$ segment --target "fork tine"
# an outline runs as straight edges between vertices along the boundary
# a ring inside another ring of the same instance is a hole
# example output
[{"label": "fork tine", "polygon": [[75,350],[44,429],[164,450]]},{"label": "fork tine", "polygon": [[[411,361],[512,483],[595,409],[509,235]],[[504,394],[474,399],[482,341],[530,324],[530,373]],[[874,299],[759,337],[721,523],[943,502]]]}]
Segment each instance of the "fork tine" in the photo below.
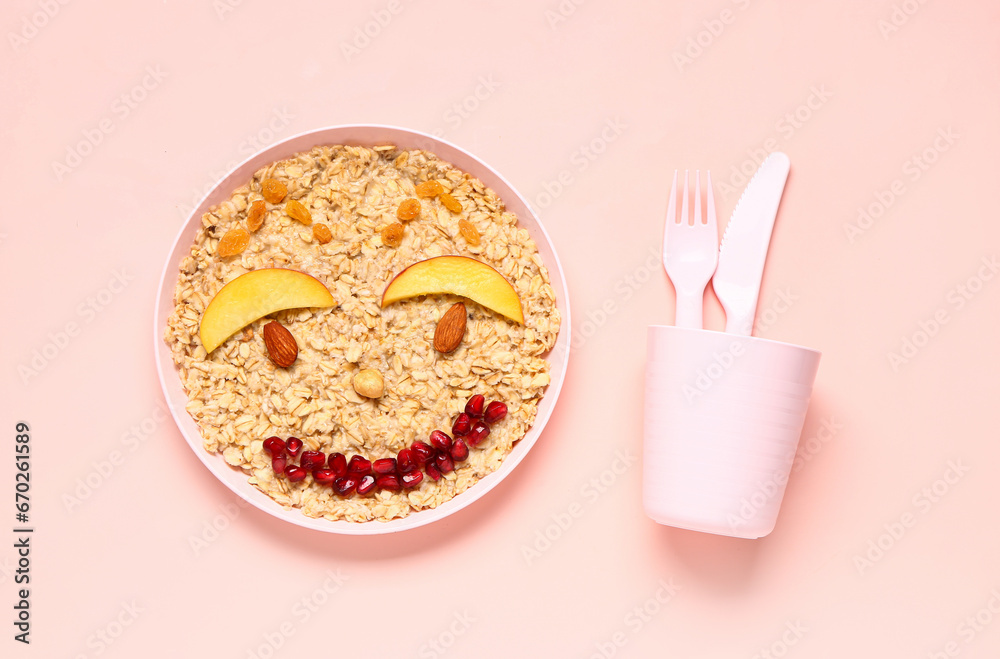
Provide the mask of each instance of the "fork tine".
[{"label": "fork tine", "polygon": [[710,171],[707,171],[707,215],[706,219],[707,223],[711,228],[713,234],[717,236],[717,222],[713,190]]},{"label": "fork tine", "polygon": [[669,222],[677,222],[676,195],[678,173],[676,169],[674,174],[668,202],[667,217]]},{"label": "fork tine", "polygon": [[665,268],[670,247],[670,225],[676,222],[676,198],[677,176],[677,170],[675,170],[669,197],[664,230],[662,253],[663,264]]},{"label": "fork tine", "polygon": [[680,221],[682,224],[686,225],[690,223],[689,214],[689,194],[688,189],[689,185],[688,174],[688,170],[685,170],[682,204],[682,209]]},{"label": "fork tine", "polygon": [[692,224],[697,225],[702,224],[701,199],[700,174],[700,170],[696,170],[696,182],[694,204],[694,215]]}]

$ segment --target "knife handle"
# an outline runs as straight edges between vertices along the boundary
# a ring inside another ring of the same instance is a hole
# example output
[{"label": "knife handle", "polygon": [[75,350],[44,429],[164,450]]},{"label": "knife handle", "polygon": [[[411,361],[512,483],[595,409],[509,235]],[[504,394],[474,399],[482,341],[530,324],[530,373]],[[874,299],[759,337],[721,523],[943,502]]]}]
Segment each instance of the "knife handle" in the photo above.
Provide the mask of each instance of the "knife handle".
[{"label": "knife handle", "polygon": [[731,334],[745,336],[752,336],[752,319],[745,319],[727,318],[727,322],[725,332]]},{"label": "knife handle", "polygon": [[752,299],[748,299],[751,294],[748,292],[745,297],[739,298],[740,308],[735,308],[731,303],[729,306],[723,305],[726,313],[726,325],[725,332],[732,334],[746,336],[752,336],[758,297],[757,293],[752,294]]}]

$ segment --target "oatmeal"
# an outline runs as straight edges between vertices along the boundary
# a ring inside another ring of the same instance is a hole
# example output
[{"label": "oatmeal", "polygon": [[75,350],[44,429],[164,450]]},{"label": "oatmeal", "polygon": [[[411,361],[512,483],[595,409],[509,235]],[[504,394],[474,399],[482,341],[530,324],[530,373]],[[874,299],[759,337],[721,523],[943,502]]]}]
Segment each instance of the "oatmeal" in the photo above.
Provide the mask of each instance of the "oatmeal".
[{"label": "oatmeal", "polygon": [[[251,180],[205,214],[189,255],[183,258],[165,337],[188,398],[187,410],[200,428],[205,448],[246,472],[250,483],[284,506],[297,507],[306,516],[348,521],[389,520],[444,503],[496,469],[531,426],[550,377],[545,355],[555,344],[561,321],[548,273],[531,238],[490,188],[428,152],[392,147],[323,146],[262,168]],[[283,310],[255,320],[207,354],[198,332],[206,308],[223,286],[246,273],[270,268],[295,270],[318,279],[333,297],[333,306]],[[442,293],[412,297],[381,306],[383,290],[398,274],[417,262],[448,255],[469,257],[498,271],[519,297],[523,324],[467,298]],[[321,462],[335,455],[371,470],[363,488],[357,481],[342,496]],[[445,354],[435,349],[435,334],[442,317],[459,302],[465,302],[466,324],[455,348]],[[288,331],[297,351],[290,362],[270,358],[262,329],[271,321]],[[301,451],[283,456],[276,472],[272,437],[301,439]],[[457,435],[449,451],[428,444],[434,431]],[[492,404],[505,406],[506,415],[493,413],[494,423],[486,424]],[[371,484],[386,469],[380,488]]]}]

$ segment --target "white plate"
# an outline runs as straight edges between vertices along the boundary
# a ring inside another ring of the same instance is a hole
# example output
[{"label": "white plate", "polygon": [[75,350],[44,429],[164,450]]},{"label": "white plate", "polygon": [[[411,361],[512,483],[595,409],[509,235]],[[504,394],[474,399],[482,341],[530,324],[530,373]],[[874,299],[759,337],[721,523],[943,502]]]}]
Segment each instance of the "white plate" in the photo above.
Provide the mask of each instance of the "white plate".
[{"label": "white plate", "polygon": [[[157,295],[154,323],[154,346],[160,382],[173,417],[192,450],[212,473],[235,493],[256,507],[276,517],[300,526],[326,532],[354,535],[383,534],[415,528],[442,519],[477,500],[501,482],[522,460],[541,434],[554,408],[564,380],[569,354],[571,326],[568,292],[560,262],[545,230],[525,200],[494,170],[471,154],[452,144],[426,134],[397,127],[377,125],[347,125],[314,130],[291,137],[260,152],[236,167],[208,193],[181,228],[165,265]],[[406,517],[388,522],[375,521],[360,523],[309,518],[296,509],[286,509],[248,483],[244,472],[225,463],[222,457],[205,451],[198,426],[185,410],[187,399],[163,336],[167,320],[174,307],[173,300],[180,260],[188,254],[200,224],[200,218],[210,207],[228,198],[235,189],[250,180],[254,172],[263,166],[308,150],[315,146],[343,144],[372,146],[389,143],[408,149],[425,149],[480,180],[495,191],[532,237],[548,270],[562,322],[556,345],[549,354],[551,382],[540,403],[534,424],[503,461],[501,467],[464,492],[436,508],[412,513]]]}]

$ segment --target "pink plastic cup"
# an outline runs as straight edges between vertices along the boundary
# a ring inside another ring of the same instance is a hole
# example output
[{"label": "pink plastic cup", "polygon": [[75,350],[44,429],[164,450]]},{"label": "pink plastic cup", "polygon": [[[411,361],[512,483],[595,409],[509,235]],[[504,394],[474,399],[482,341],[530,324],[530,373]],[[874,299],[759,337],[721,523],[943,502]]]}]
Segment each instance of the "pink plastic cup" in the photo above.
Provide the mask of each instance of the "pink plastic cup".
[{"label": "pink plastic cup", "polygon": [[643,463],[643,503],[646,514],[658,523],[698,531],[743,538],[760,538],[773,531],[803,425],[821,354],[816,350],[766,339],[670,326],[648,327],[645,395]]}]

